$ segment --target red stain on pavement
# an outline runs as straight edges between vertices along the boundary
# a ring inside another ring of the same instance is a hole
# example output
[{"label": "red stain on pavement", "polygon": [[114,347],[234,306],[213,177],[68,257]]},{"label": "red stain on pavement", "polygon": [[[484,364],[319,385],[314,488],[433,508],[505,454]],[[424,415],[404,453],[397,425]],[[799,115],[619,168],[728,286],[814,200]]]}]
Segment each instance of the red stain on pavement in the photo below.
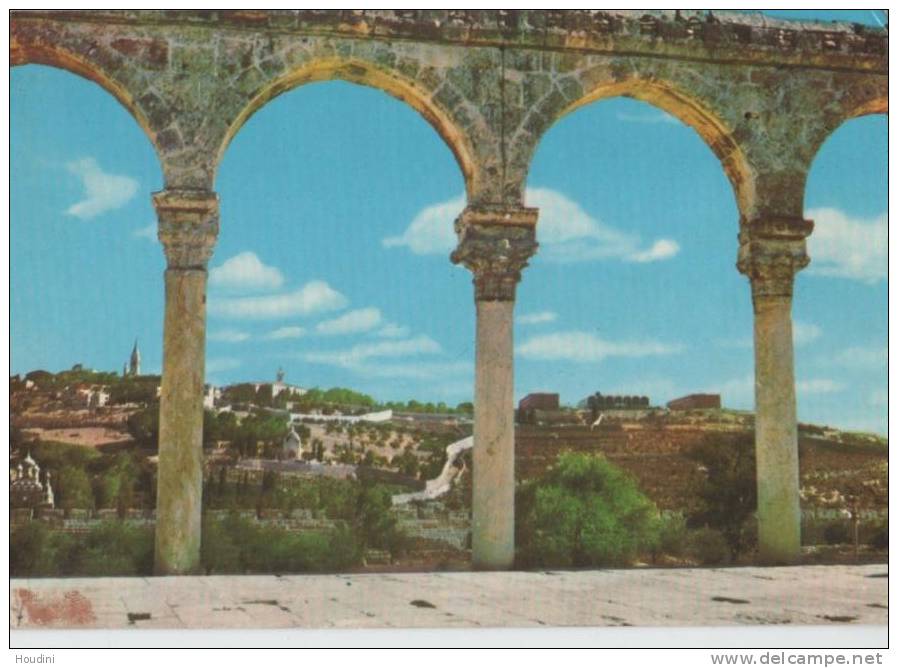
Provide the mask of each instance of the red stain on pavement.
[{"label": "red stain on pavement", "polygon": [[88,624],[96,620],[90,601],[79,592],[75,590],[64,592],[61,597],[57,595],[40,595],[28,589],[21,588],[14,590],[13,619],[17,626],[29,625],[46,626],[79,626]]}]

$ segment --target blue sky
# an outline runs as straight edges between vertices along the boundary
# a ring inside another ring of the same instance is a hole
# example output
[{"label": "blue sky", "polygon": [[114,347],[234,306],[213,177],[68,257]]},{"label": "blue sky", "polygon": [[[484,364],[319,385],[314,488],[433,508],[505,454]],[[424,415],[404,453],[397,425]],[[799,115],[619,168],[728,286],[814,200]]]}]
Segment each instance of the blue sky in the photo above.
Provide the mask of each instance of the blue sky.
[{"label": "blue sky", "polygon": [[[453,243],[452,220],[463,205],[461,173],[438,134],[412,109],[379,91],[340,82],[309,84],[279,97],[251,118],[226,152],[215,186],[221,197],[221,235],[210,267],[207,378],[216,383],[273,378],[279,365],[296,385],[350,386],[384,399],[467,401],[472,396],[474,311],[470,273],[447,261]],[[520,284],[516,312],[516,395],[557,390],[569,404],[594,391],[648,394],[656,404],[692,391],[721,391],[726,406],[752,408],[752,314],[748,281],[735,270],[737,213],[731,189],[712,153],[692,130],[647,104],[617,98],[590,105],[561,120],[547,133],[535,157],[528,184],[528,204],[541,208],[538,233],[542,246]],[[11,70],[11,373],[70,368],[76,361],[97,369],[119,370],[138,336],[147,372],[161,367],[164,261],[149,195],[162,187],[158,163],[139,127],[107,92],[73,74],[30,65]],[[847,122],[822,148],[807,184],[806,213],[818,223],[809,245],[813,264],[797,278],[794,307],[800,420],[886,432],[887,260],[886,117],[874,116]],[[818,12],[823,17],[876,23],[868,12]]]}]

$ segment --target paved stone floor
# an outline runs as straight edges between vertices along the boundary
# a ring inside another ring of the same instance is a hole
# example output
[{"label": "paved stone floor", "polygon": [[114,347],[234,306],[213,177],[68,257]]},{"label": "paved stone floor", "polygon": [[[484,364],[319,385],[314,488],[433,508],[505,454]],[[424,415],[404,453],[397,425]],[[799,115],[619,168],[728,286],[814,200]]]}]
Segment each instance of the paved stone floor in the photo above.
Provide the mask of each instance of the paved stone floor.
[{"label": "paved stone floor", "polygon": [[534,627],[547,626],[720,626],[754,624],[841,624],[886,625],[888,610],[887,564],[855,566],[810,566],[775,568],[681,569],[650,569],[485,573],[463,572],[324,575],[15,579],[10,584],[10,624],[12,629],[109,628],[138,629],[274,629]]}]

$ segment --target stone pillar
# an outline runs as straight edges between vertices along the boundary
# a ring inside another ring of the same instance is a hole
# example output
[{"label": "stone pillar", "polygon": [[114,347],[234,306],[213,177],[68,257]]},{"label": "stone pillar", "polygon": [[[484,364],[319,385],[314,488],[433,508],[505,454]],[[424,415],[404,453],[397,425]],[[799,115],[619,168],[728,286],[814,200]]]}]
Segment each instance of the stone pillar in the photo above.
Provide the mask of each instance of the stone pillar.
[{"label": "stone pillar", "polygon": [[201,513],[203,465],[202,446],[207,267],[218,233],[218,197],[212,192],[167,190],[153,194],[153,199],[159,221],[158,236],[163,245],[167,261],[165,276],[165,306],[162,381],[160,404],[159,446],[155,554],[155,572],[160,575],[196,573],[200,565]]},{"label": "stone pillar", "polygon": [[472,557],[474,568],[486,570],[508,569],[514,564],[514,498],[515,494],[514,447],[513,319],[515,291],[522,270],[536,250],[535,233],[537,210],[524,208],[498,210],[468,207],[455,222],[460,244],[450,257],[454,263],[462,263],[473,272],[477,318],[476,331],[476,369],[474,404]]},{"label": "stone pillar", "polygon": [[765,563],[793,563],[800,558],[800,515],[798,443],[791,311],[794,275],[809,263],[804,240],[814,226],[809,220],[778,217],[743,225],[737,266],[751,281],[754,316],[755,382],[755,437],[757,476],[757,506],[759,557]]}]

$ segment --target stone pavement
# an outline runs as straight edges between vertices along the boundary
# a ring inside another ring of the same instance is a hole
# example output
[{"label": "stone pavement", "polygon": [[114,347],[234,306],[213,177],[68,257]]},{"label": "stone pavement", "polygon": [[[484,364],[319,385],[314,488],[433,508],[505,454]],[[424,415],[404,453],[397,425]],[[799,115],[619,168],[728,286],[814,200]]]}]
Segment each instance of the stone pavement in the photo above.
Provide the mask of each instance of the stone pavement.
[{"label": "stone pavement", "polygon": [[275,628],[328,629],[519,627],[560,626],[715,626],[767,624],[819,625],[824,624],[887,625],[888,601],[887,564],[853,566],[752,567],[717,569],[632,569],[626,570],[398,573],[375,574],[34,579],[12,579],[10,586],[10,624],[12,629],[109,628],[136,629],[271,629]]}]

